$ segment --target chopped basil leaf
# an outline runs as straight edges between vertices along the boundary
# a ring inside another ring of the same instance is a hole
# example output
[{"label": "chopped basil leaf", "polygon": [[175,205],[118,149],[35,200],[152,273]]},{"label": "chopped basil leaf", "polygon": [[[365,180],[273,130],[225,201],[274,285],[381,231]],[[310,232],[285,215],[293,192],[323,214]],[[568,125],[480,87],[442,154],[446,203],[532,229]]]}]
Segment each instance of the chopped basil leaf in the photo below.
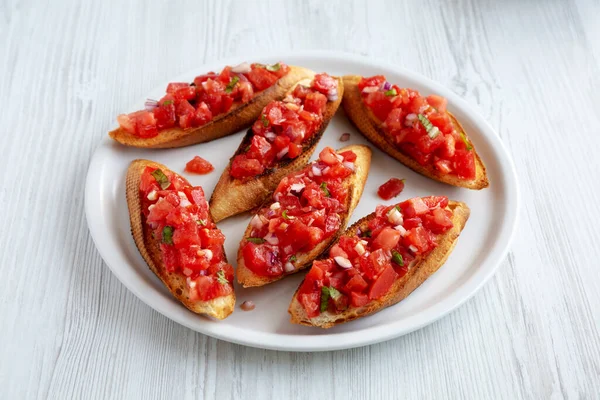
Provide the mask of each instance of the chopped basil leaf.
[{"label": "chopped basil leaf", "polygon": [[372,235],[372,231],[370,230],[365,230],[364,232],[363,230],[362,237],[366,237],[370,238]]},{"label": "chopped basil leaf", "polygon": [[324,312],[327,310],[329,298],[330,298],[330,294],[329,287],[323,286],[321,290],[321,291],[320,312]]},{"label": "chopped basil leaf", "polygon": [[236,84],[238,83],[240,79],[238,76],[234,76],[226,87],[225,90],[226,93],[231,93]]},{"label": "chopped basil leaf", "polygon": [[419,120],[423,125],[428,133],[433,129],[433,124],[431,123],[427,117],[422,114],[418,114],[417,116]]},{"label": "chopped basil leaf", "polygon": [[267,127],[269,124],[269,120],[267,119],[265,114],[262,114],[261,116],[261,120],[263,124],[264,127]]},{"label": "chopped basil leaf", "polygon": [[267,65],[266,68],[267,70],[272,72],[274,71],[278,71],[281,67],[280,63],[278,63],[271,65]]},{"label": "chopped basil leaf", "polygon": [[199,225],[206,226],[206,223],[208,223],[204,220],[200,219],[195,222]]},{"label": "chopped basil leaf", "polygon": [[330,197],[330,193],[328,189],[327,188],[327,184],[326,182],[322,182],[320,186],[320,188],[323,192],[326,197]]},{"label": "chopped basil leaf", "polygon": [[248,237],[246,240],[249,242],[257,244],[261,244],[265,242],[266,241],[262,238]]},{"label": "chopped basil leaf", "polygon": [[163,172],[162,170],[158,169],[154,170],[151,174],[156,180],[160,186],[163,190],[167,189],[171,184],[167,177]]},{"label": "chopped basil leaf", "polygon": [[323,286],[321,290],[320,312],[324,312],[327,311],[328,305],[329,300],[330,298],[334,300],[338,299],[341,295],[341,293],[335,288],[330,286],[330,287]]},{"label": "chopped basil leaf", "polygon": [[217,281],[222,284],[229,284],[229,282],[225,276],[224,270],[220,269],[217,273]]},{"label": "chopped basil leaf", "polygon": [[472,150],[472,146],[467,139],[466,136],[462,130],[458,133],[460,133],[460,136],[468,151]]},{"label": "chopped basil leaf", "polygon": [[402,256],[398,251],[394,250],[392,250],[392,261],[398,265],[401,266],[405,265],[404,264],[403,258]]},{"label": "chopped basil leaf", "polygon": [[163,243],[171,245],[173,244],[172,238],[174,229],[170,226],[165,226],[163,229],[162,235],[162,239]]},{"label": "chopped basil leaf", "polygon": [[165,106],[167,106],[173,104],[173,100],[167,100],[165,101],[164,101],[162,105]]},{"label": "chopped basil leaf", "polygon": [[295,262],[297,259],[296,255],[292,255],[289,259],[290,262]]},{"label": "chopped basil leaf", "polygon": [[284,210],[282,213],[282,217],[287,220],[291,219],[290,218],[287,214],[287,210]]},{"label": "chopped basil leaf", "polygon": [[249,145],[244,148],[244,152],[248,152],[250,150],[251,146],[252,145]]},{"label": "chopped basil leaf", "polygon": [[397,95],[398,94],[396,90],[396,89],[393,88],[384,92],[385,96],[392,97]]}]

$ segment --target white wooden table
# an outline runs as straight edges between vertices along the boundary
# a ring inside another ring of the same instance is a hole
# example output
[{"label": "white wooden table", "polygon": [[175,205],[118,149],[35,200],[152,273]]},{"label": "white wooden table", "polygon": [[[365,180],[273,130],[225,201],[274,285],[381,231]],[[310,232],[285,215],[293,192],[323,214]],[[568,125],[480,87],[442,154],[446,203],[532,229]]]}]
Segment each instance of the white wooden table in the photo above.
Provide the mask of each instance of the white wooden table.
[{"label": "white wooden table", "polygon": [[[140,0],[65,1],[6,0],[0,1],[0,134],[0,212],[0,398],[208,398],[331,399],[458,398],[600,399],[600,161],[600,4],[598,0],[566,1],[370,1],[284,2],[176,1],[148,3]],[[499,133],[513,155],[519,174],[523,200],[517,237],[508,256],[493,279],[469,302],[437,323],[395,340],[354,350],[309,354],[265,351],[222,342],[191,331],[158,314],[131,294],[105,266],[89,236],[83,210],[83,187],[90,156],[118,113],[158,83],[209,61],[248,52],[285,51],[292,49],[336,49],[391,61],[441,82],[475,105]]]}]

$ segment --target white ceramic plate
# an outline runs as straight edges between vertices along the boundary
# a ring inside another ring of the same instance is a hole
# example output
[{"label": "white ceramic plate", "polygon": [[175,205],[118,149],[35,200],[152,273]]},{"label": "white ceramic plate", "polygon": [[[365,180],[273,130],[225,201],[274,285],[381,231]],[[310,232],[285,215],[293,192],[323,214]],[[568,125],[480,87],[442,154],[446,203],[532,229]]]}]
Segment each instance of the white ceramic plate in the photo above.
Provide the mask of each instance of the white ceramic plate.
[{"label": "white ceramic plate", "polygon": [[[353,215],[352,222],[372,212],[378,204],[384,203],[376,194],[377,187],[393,176],[406,179],[406,188],[395,202],[416,196],[439,195],[466,202],[471,207],[471,216],[454,251],[444,266],[405,300],[374,315],[326,330],[290,324],[287,310],[291,297],[304,275],[300,273],[262,288],[244,289],[236,286],[237,302],[235,312],[224,321],[217,321],[193,314],[174,299],[149,269],[138,252],[131,237],[125,197],[125,172],[131,160],[144,157],[162,163],[181,174],[187,161],[197,154],[207,159],[215,166],[215,172],[205,176],[182,174],[195,185],[203,185],[208,199],[225,165],[242,138],[242,132],[216,141],[184,148],[167,150],[147,150],[124,147],[105,138],[93,156],[88,172],[85,195],[87,221],[94,241],[103,259],[122,283],[144,302],[167,317],[194,330],[223,340],[261,348],[297,351],[321,351],[355,347],[383,341],[411,332],[433,322],[453,310],[472,296],[493,274],[505,255],[516,225],[519,199],[517,179],[513,164],[498,136],[486,121],[464,101],[451,91],[419,75],[396,66],[351,55],[320,52],[275,55],[253,59],[232,59],[201,66],[187,74],[177,77],[171,77],[148,94],[147,98],[160,98],[169,81],[191,81],[193,77],[209,70],[219,71],[224,64],[235,65],[243,61],[271,63],[281,60],[291,65],[299,65],[337,75],[351,74],[370,75],[385,74],[390,82],[420,90],[424,94],[437,93],[449,99],[449,108],[462,123],[487,167],[491,187],[481,191],[461,189],[435,182],[413,172],[379,150],[375,149],[368,181],[361,200]],[[368,143],[348,121],[340,107],[321,140],[315,155],[325,146],[338,148],[348,144]],[[218,225],[226,235],[226,251],[230,262],[235,263],[238,244],[250,217],[248,213],[225,220]],[[240,310],[239,305],[247,299],[256,303],[256,309],[250,312]],[[351,132],[350,142],[340,143],[339,138],[343,132]],[[143,107],[143,97],[129,111]]]}]

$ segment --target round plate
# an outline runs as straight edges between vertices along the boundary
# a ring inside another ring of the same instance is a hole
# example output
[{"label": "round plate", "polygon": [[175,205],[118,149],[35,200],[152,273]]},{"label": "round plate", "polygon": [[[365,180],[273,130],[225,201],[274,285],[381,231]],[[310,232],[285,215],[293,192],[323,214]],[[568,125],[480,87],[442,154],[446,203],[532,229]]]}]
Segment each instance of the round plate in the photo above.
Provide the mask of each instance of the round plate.
[{"label": "round plate", "polygon": [[[144,302],[167,317],[194,330],[226,341],[268,349],[299,351],[321,351],[356,347],[380,342],[411,332],[435,321],[465,302],[491,277],[505,256],[516,225],[519,199],[517,180],[513,163],[499,138],[487,122],[464,101],[448,89],[419,75],[396,66],[351,55],[320,52],[307,52],[246,59],[231,59],[201,66],[187,74],[169,79],[148,94],[147,98],[161,98],[168,81],[192,81],[195,76],[210,70],[218,71],[225,65],[235,65],[243,61],[269,63],[283,61],[336,75],[355,74],[366,76],[382,74],[401,87],[416,88],[424,94],[436,93],[448,98],[448,107],[461,122],[475,145],[488,170],[490,187],[481,191],[457,188],[436,182],[414,172],[372,146],[374,152],[369,177],[361,200],[353,215],[352,222],[372,212],[378,204],[395,202],[417,196],[444,195],[467,203],[471,209],[471,215],[455,249],[443,267],[403,301],[376,314],[326,330],[291,324],[287,310],[291,297],[305,274],[300,273],[261,288],[246,289],[236,286],[237,305],[234,313],[222,322],[193,314],[175,300],[149,269],[138,252],[131,236],[125,196],[125,174],[129,163],[134,159],[143,158],[160,162],[189,179],[192,184],[202,186],[209,197],[222,171],[241,140],[243,132],[208,143],[178,149],[150,150],[130,148],[118,144],[106,137],[94,154],[88,171],[85,193],[85,205],[88,224],[94,241],[103,259],[122,283]],[[321,140],[315,155],[325,146],[337,148],[350,144],[369,144],[350,123],[340,107]],[[248,213],[222,221],[218,226],[227,237],[225,247],[230,262],[235,266],[238,244],[250,218]],[[397,199],[385,203],[375,195],[377,188],[391,177],[406,178],[406,188]],[[205,176],[183,174],[185,163],[197,154],[207,159],[216,167],[214,172]],[[255,311],[243,312],[238,306],[246,300],[252,300],[256,305]],[[342,143],[338,140],[344,131],[352,133],[349,141]],[[142,108],[144,98],[136,102],[130,111]]]}]

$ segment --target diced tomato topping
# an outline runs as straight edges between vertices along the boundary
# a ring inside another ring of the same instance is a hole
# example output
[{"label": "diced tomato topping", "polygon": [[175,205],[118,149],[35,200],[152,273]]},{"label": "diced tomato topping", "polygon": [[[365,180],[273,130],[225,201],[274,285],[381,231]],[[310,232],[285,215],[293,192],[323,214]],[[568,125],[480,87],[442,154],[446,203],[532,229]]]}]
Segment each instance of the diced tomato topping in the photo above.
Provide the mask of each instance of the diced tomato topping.
[{"label": "diced tomato topping", "polygon": [[389,200],[394,197],[400,194],[404,188],[404,180],[396,178],[391,178],[386,182],[379,187],[377,192],[380,197],[384,200]]},{"label": "diced tomato topping", "polygon": [[[323,120],[323,115],[327,106],[327,97],[319,90],[334,90],[337,86],[337,81],[325,74],[318,74],[313,80],[310,86],[297,85],[293,92],[282,101],[272,101],[263,108],[260,118],[256,120],[252,127],[253,139],[250,147],[234,159],[231,170],[235,170],[232,176],[239,179],[248,178],[261,174],[266,169],[285,159],[293,159],[299,157],[304,150],[303,146],[317,131]],[[273,73],[264,66],[254,65],[248,75],[248,79],[258,82],[267,74]],[[255,139],[261,141],[261,148],[265,149],[270,145],[273,151],[256,151]]]},{"label": "diced tomato topping", "polygon": [[184,129],[199,127],[212,120],[214,116],[228,112],[236,104],[248,103],[254,96],[255,92],[264,90],[274,85],[277,80],[289,72],[289,66],[283,63],[279,63],[269,68],[277,70],[270,71],[263,67],[254,64],[250,73],[246,75],[234,73],[230,66],[226,66],[220,74],[212,72],[196,77],[192,84],[181,82],[169,83],[166,89],[166,95],[156,104],[156,108],[150,111],[144,110],[118,116],[117,120],[121,128],[134,135],[144,138],[150,138],[156,136],[163,130],[176,127]]},{"label": "diced tomato topping", "polygon": [[407,274],[415,261],[428,255],[437,245],[437,237],[452,228],[452,211],[448,209],[448,199],[442,195],[411,199],[392,206],[378,206],[375,212],[369,219],[368,227],[362,226],[356,236],[342,236],[337,243],[332,246],[326,259],[315,261],[298,292],[298,299],[311,318],[318,316],[325,309],[320,306],[322,287],[336,288],[342,295],[328,300],[326,311],[335,314],[349,307],[362,307],[387,295],[395,283]]},{"label": "diced tomato topping", "polygon": [[206,160],[196,155],[192,160],[187,163],[186,166],[185,171],[192,173],[201,174],[205,174],[209,173],[215,169],[212,164]]},{"label": "diced tomato topping", "polygon": [[158,241],[162,260],[168,272],[181,275],[186,281],[191,301],[206,301],[232,293],[233,269],[225,260],[223,250],[224,236],[212,221],[208,212],[208,205],[201,187],[193,187],[185,179],[170,171],[163,171],[153,167],[146,167],[142,173],[139,191],[145,221],[152,230],[153,239]]},{"label": "diced tomato topping", "polygon": [[475,158],[471,146],[463,132],[458,132],[451,116],[447,111],[447,100],[439,95],[422,96],[418,91],[407,88],[403,88],[387,83],[384,76],[379,75],[371,77],[363,77],[358,85],[364,103],[378,120],[382,121],[382,130],[389,140],[400,151],[424,166],[428,165],[443,174],[452,174],[469,181],[476,178]]}]

